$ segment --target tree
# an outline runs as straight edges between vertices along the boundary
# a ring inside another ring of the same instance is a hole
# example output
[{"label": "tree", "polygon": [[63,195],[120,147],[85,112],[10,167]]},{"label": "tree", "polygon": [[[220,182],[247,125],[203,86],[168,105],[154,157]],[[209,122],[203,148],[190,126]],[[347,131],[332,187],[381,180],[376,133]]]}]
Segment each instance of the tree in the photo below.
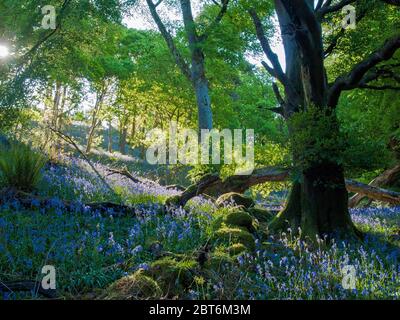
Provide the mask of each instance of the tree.
[{"label": "tree", "polygon": [[190,66],[174,42],[173,38],[158,14],[157,8],[162,2],[162,0],[155,3],[151,0],[146,0],[148,6],[151,14],[159,30],[164,38],[177,65],[180,69],[182,73],[191,83],[195,92],[198,109],[198,125],[199,129],[212,129],[213,125],[210,94],[209,93],[209,85],[205,68],[205,56],[202,48],[211,31],[218,25],[224,16],[227,10],[229,0],[221,0],[220,10],[214,21],[206,29],[203,34],[199,34],[198,26],[195,21],[192,11],[192,5],[190,0],[179,0],[184,26],[186,36],[190,52],[191,60]]},{"label": "tree", "polygon": [[[280,229],[290,226],[294,230],[302,229],[302,234],[312,238],[316,235],[354,234],[355,230],[350,217],[347,204],[348,200],[341,157],[343,139],[341,135],[335,110],[338,104],[341,94],[345,91],[368,85],[378,77],[374,69],[381,63],[391,59],[400,45],[400,35],[396,35],[388,40],[380,47],[354,66],[349,72],[338,77],[330,85],[326,71],[322,23],[326,15],[335,14],[348,4],[357,4],[363,1],[318,1],[314,7],[314,0],[275,0],[274,3],[279,22],[286,56],[286,72],[281,66],[277,56],[273,51],[266,36],[263,24],[257,12],[257,7],[254,1],[248,11],[254,24],[257,36],[263,50],[270,63],[263,62],[263,65],[270,75],[280,82],[284,90],[283,97],[277,85],[273,86],[280,106],[280,111],[288,123],[289,133],[294,143],[293,158],[294,165],[299,169],[299,176],[293,184],[286,207],[273,222],[270,227]],[[386,1],[398,6],[396,1]]]}]

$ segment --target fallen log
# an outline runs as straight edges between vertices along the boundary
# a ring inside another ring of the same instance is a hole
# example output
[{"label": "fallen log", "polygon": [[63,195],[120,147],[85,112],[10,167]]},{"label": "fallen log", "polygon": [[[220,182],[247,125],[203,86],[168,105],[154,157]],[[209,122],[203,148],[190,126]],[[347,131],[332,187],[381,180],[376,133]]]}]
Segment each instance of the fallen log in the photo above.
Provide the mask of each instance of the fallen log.
[{"label": "fallen log", "polygon": [[223,180],[217,174],[210,174],[206,175],[196,184],[190,186],[178,196],[174,196],[167,200],[166,205],[185,206],[188,201],[194,197],[204,194],[208,196],[217,197],[223,194],[231,192],[243,193],[252,186],[263,183],[273,181],[278,182],[287,180],[289,177],[289,171],[286,169],[275,167],[264,167],[266,168],[255,169],[252,175],[238,175],[230,176]]},{"label": "fallen log", "polygon": [[103,202],[81,203],[51,198],[42,197],[21,191],[7,190],[2,190],[0,193],[0,205],[13,200],[17,200],[19,204],[26,208],[42,208],[56,206],[58,205],[61,209],[67,212],[74,212],[77,210],[83,210],[88,209],[92,211],[96,211],[102,214],[107,214],[107,216],[135,215],[136,213],[135,208],[127,205],[110,202]]},{"label": "fallen log", "polygon": [[47,290],[43,288],[40,282],[28,280],[29,281],[8,281],[4,282],[0,281],[0,292],[25,292],[30,291],[41,295],[47,298],[53,299],[57,298],[57,294],[56,290],[52,289]]},{"label": "fallen log", "polygon": [[58,136],[66,142],[75,148],[76,150],[83,158],[89,165],[91,168],[106,187],[113,193],[115,193],[114,189],[113,189],[95,167],[90,160],[86,155],[79,147],[75,142],[72,137],[62,132],[51,127],[46,127],[49,129]]},{"label": "fallen log", "polygon": [[400,193],[368,185],[350,179],[346,179],[346,187],[348,191],[362,194],[372,199],[380,201],[389,203],[395,205],[400,205]]},{"label": "fallen log", "polygon": [[105,169],[110,172],[107,176],[115,175],[116,174],[121,175],[129,179],[135,183],[142,183],[142,180],[139,179],[134,177],[129,171],[125,169],[121,170],[110,168]]},{"label": "fallen log", "polygon": [[155,182],[149,179],[145,178],[139,178],[135,177],[126,169],[121,169],[123,170],[111,168],[106,168],[106,170],[110,172],[107,176],[109,176],[117,174],[125,177],[136,183],[146,184],[154,186],[158,186],[159,185]]},{"label": "fallen log", "polygon": [[[273,167],[264,167],[266,168],[255,169],[252,175],[235,176],[231,176],[223,180],[218,175],[210,174],[205,176],[196,184],[190,186],[179,195],[171,197],[167,200],[166,205],[185,206],[188,201],[194,197],[204,194],[214,196],[216,197],[223,194],[231,192],[243,193],[252,186],[268,182],[278,182],[288,180],[291,171],[288,169]],[[366,195],[370,198],[392,204],[400,204],[400,193],[384,189],[373,187],[350,179],[346,179],[346,187],[349,192],[354,192]]]},{"label": "fallen log", "polygon": [[167,185],[165,188],[168,190],[172,190],[185,191],[186,189],[186,188],[182,186],[177,184],[172,184],[174,185]]},{"label": "fallen log", "polygon": [[[374,187],[380,187],[378,188],[390,186],[395,183],[395,182],[400,180],[400,165],[398,165],[393,168],[389,169],[385,171],[380,175],[371,181],[368,185]],[[365,194],[361,193],[357,193],[352,197],[350,198],[349,203],[349,207],[353,208],[357,206],[363,199],[367,197]]]}]

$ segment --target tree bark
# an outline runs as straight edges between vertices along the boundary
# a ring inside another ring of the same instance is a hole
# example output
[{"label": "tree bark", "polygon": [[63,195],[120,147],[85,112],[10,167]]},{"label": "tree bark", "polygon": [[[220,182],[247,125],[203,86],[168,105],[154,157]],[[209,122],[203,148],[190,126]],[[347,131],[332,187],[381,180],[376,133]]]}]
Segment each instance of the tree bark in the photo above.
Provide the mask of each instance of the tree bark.
[{"label": "tree bark", "polygon": [[207,129],[211,130],[213,126],[213,120],[209,90],[209,86],[205,71],[205,60],[202,47],[210,32],[219,24],[226,12],[229,0],[225,0],[221,1],[221,5],[219,13],[203,34],[199,35],[196,27],[196,23],[193,17],[190,0],[179,0],[182,13],[186,38],[188,41],[191,58],[191,65],[188,64],[176,46],[171,35],[162,21],[156,9],[160,1],[156,4],[151,0],[146,0],[148,6],[151,14],[169,49],[177,65],[180,69],[182,73],[191,83],[195,92],[198,111],[198,126],[199,130],[203,129]]},{"label": "tree bark", "polygon": [[107,148],[109,153],[112,153],[113,151],[113,144],[112,137],[113,139],[112,134],[112,123],[113,122],[109,121],[108,126],[108,135],[107,133],[108,139],[108,148]]},{"label": "tree bark", "polygon": [[120,127],[119,144],[119,149],[120,153],[124,155],[127,153],[126,148],[126,146],[127,142],[126,142],[128,131],[127,127],[123,124],[122,125],[121,129]]},{"label": "tree bark", "polygon": [[[292,115],[300,111],[307,111],[312,107],[323,110],[328,117],[333,115],[327,106],[328,90],[327,78],[324,63],[324,53],[322,39],[322,28],[314,12],[314,1],[304,0],[295,1],[275,0],[275,5],[282,34],[286,56],[287,68],[286,73],[282,75],[276,63],[272,71],[284,85],[286,95],[283,107],[286,120],[290,119]],[[300,228],[303,236],[315,239],[315,235],[322,236],[326,235],[333,236],[339,233],[353,234],[355,229],[350,218],[347,204],[348,200],[343,171],[341,165],[323,158],[314,160],[305,166],[298,162],[299,154],[293,154],[294,166],[299,168],[301,172],[301,177],[298,182],[294,183],[285,210],[274,219],[272,226],[279,230],[290,226],[295,233]],[[289,134],[293,137],[302,129],[289,127]],[[253,20],[258,28],[262,28],[253,13]],[[296,151],[302,154],[307,154],[307,144],[303,150]],[[258,38],[262,41],[267,41],[259,31]],[[336,130],[333,135],[339,134],[339,126],[333,126]],[[331,121],[336,121],[334,114]],[[312,122],[304,125],[313,126]],[[272,56],[267,50],[266,55]]]},{"label": "tree bark", "polygon": [[[400,165],[397,165],[393,168],[389,169],[385,171],[380,175],[374,179],[369,183],[369,186],[376,187],[386,187],[390,186],[395,183],[395,182],[400,181]],[[352,197],[350,198],[349,203],[349,207],[353,208],[357,206],[363,199],[367,197],[364,193],[357,193]]]},{"label": "tree bark", "polygon": [[90,153],[96,129],[100,123],[98,119],[98,116],[101,110],[103,105],[103,101],[106,91],[105,85],[103,85],[103,86],[97,94],[96,101],[92,114],[91,124],[90,126],[87,140],[86,151],[87,154]]},{"label": "tree bark", "polygon": [[205,63],[204,54],[201,47],[203,42],[197,33],[196,26],[193,16],[191,6],[191,0],[180,0],[181,7],[183,18],[186,35],[187,37],[192,58],[191,71],[191,81],[195,91],[198,110],[198,119],[199,129],[207,129],[211,130],[213,125],[212,120],[211,102],[209,94],[209,88],[207,79],[205,73]]}]

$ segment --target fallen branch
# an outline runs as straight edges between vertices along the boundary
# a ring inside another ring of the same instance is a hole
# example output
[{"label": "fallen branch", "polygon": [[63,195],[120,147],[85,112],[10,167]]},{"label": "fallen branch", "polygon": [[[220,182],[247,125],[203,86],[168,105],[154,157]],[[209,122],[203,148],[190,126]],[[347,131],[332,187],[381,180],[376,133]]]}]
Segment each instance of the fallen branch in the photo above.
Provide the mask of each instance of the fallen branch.
[{"label": "fallen branch", "polygon": [[111,173],[106,176],[116,175],[114,174],[116,174],[124,176],[131,180],[135,183],[141,183],[143,182],[139,179],[134,177],[129,171],[125,169],[121,170],[110,168],[105,169]]},{"label": "fallen branch", "polygon": [[107,188],[113,193],[116,193],[94,166],[90,160],[83,151],[81,151],[77,144],[74,141],[71,137],[64,133],[51,127],[47,127],[62,139],[74,147],[77,151],[89,165],[95,173]]},{"label": "fallen branch", "polygon": [[130,206],[109,202],[99,202],[85,203],[83,204],[75,202],[42,197],[20,191],[6,190],[2,190],[0,193],[0,205],[11,201],[12,200],[17,200],[19,204],[26,208],[35,208],[39,207],[41,208],[49,206],[56,206],[58,203],[62,209],[68,212],[75,212],[78,210],[88,209],[92,211],[96,211],[102,214],[117,216],[126,215],[136,215],[135,208]]},{"label": "fallen branch", "polygon": [[169,205],[184,206],[191,199],[202,194],[205,194],[209,196],[217,197],[225,193],[234,192],[243,193],[252,186],[270,181],[284,181],[288,179],[289,175],[289,171],[286,169],[272,167],[263,168],[254,170],[253,175],[237,175],[231,176],[223,180],[218,175],[210,174],[205,176],[196,184],[188,187],[181,195],[173,197],[165,204]]},{"label": "fallen branch", "polygon": [[396,205],[400,205],[400,193],[364,184],[350,179],[346,179],[346,186],[347,190],[351,192],[360,193],[372,199],[385,202]]},{"label": "fallen branch", "polygon": [[[389,186],[396,182],[396,181],[400,180],[400,165],[398,165],[393,168],[389,169],[385,171],[380,175],[371,181],[368,185],[374,187],[380,187]],[[349,207],[356,207],[365,197],[366,199],[366,195],[362,193],[357,193],[352,197],[350,198],[349,203]]]},{"label": "fallen branch", "polygon": [[135,183],[148,184],[155,186],[158,185],[157,183],[151,180],[144,178],[139,178],[135,177],[126,169],[118,170],[120,169],[109,168],[107,168],[105,169],[111,173],[106,176],[116,175],[115,174],[121,175],[129,179]]},{"label": "fallen branch", "polygon": [[[253,186],[267,182],[278,182],[288,180],[290,173],[288,169],[273,167],[264,167],[266,168],[255,169],[252,175],[235,176],[231,176],[223,180],[217,175],[210,174],[205,176],[196,184],[189,187],[179,195],[171,198],[167,200],[166,205],[185,206],[188,201],[194,197],[204,194],[214,196],[216,197],[225,193],[234,192],[243,193],[248,189]],[[393,204],[400,204],[400,193],[367,185],[350,179],[346,179],[346,187],[349,192],[354,192],[362,194],[372,199],[387,202]]]}]

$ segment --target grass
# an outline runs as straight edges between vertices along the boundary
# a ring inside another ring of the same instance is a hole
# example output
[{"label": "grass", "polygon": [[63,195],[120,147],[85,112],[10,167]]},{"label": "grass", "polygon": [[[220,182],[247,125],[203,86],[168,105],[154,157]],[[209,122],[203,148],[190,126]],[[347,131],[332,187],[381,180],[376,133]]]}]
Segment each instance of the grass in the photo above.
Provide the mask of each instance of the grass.
[{"label": "grass", "polygon": [[40,153],[33,151],[29,146],[19,143],[13,143],[8,147],[0,144],[0,184],[7,188],[16,190],[29,192],[36,188],[42,177],[42,170],[46,162],[46,158]]}]

